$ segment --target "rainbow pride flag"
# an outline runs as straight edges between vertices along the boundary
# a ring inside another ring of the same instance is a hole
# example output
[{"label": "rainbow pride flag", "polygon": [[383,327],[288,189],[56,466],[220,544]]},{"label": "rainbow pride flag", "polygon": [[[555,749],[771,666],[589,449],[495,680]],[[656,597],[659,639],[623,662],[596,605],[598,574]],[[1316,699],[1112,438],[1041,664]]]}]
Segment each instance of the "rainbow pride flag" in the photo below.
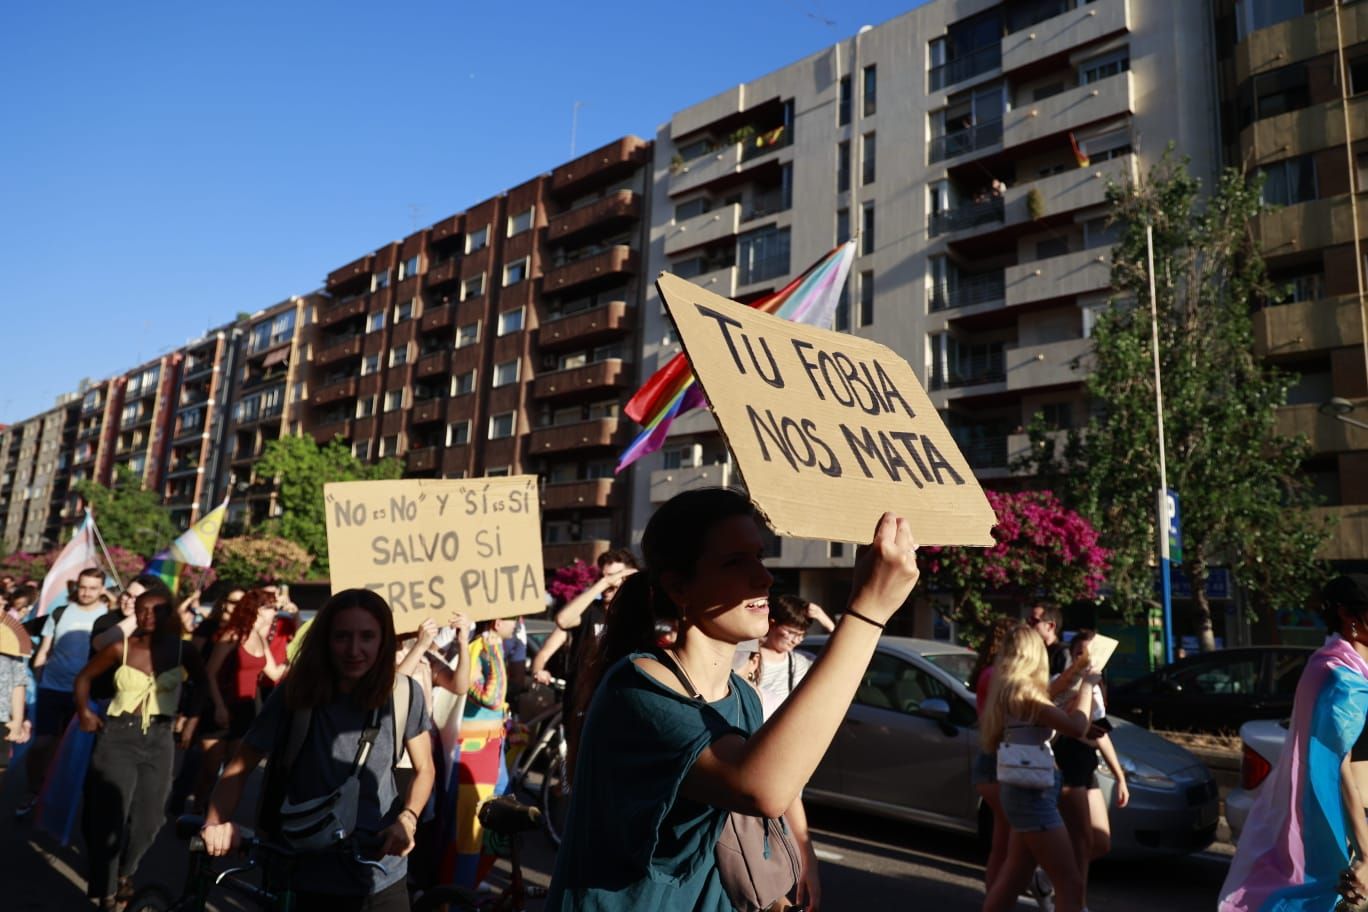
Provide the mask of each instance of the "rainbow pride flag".
[{"label": "rainbow pride flag", "polygon": [[[642,431],[621,455],[615,471],[619,473],[639,458],[657,450],[662,446],[674,419],[684,412],[706,405],[706,399],[693,374],[686,356],[680,352],[648,379],[623,408],[627,416],[642,426]],[[830,325],[855,256],[857,240],[851,239],[831,250],[803,273],[776,292],[750,303],[751,308],[799,323],[820,326]]]},{"label": "rainbow pride flag", "polygon": [[182,566],[208,567],[212,564],[214,548],[225,518],[228,501],[225,501],[194,524],[167,548],[153,557],[145,567],[144,572],[158,575],[174,593],[178,585]]}]

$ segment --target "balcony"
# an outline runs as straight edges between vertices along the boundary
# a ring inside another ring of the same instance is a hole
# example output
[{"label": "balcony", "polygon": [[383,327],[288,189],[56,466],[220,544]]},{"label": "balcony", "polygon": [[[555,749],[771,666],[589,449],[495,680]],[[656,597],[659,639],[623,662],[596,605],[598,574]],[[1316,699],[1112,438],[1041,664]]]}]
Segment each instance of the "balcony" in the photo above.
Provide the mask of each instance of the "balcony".
[{"label": "balcony", "polygon": [[431,446],[410,450],[405,457],[405,466],[407,472],[417,472],[432,471],[436,469],[440,461],[440,453],[437,447]]},{"label": "balcony", "polygon": [[351,439],[353,427],[353,422],[350,418],[320,423],[311,429],[312,437],[320,444],[325,444],[335,438]]},{"label": "balcony", "polygon": [[[1258,215],[1252,222],[1253,233],[1266,255],[1281,254],[1352,243],[1354,234],[1351,201],[1348,194],[1291,205]],[[1360,238],[1368,233],[1368,210],[1368,194],[1360,193],[1358,200]]]},{"label": "balcony", "polygon": [[343,321],[361,316],[366,312],[368,305],[368,299],[364,295],[344,302],[330,304],[326,307],[318,308],[315,318],[315,325],[321,329]]},{"label": "balcony", "polygon": [[[1337,100],[1258,120],[1241,131],[1240,138],[1241,160],[1254,167],[1270,162],[1326,149],[1343,148],[1345,123],[1340,102]],[[1351,136],[1358,138],[1368,134],[1368,97],[1358,96],[1349,100]]]},{"label": "balcony", "polygon": [[610,549],[612,545],[611,541],[598,539],[587,539],[581,541],[543,545],[543,566],[550,569],[568,565],[578,561],[593,564],[599,555]]},{"label": "balcony", "polygon": [[340,341],[324,340],[322,345],[314,352],[313,363],[318,366],[322,366],[346,359],[359,357],[362,353],[363,337],[358,334],[344,338]]},{"label": "balcony", "polygon": [[1129,0],[1095,0],[1090,3],[1044,20],[1004,37],[1001,49],[1001,63],[1003,71],[1007,72],[1037,63],[1043,59],[1064,54],[1112,35],[1130,30]]},{"label": "balcony", "polygon": [[558,510],[614,507],[618,505],[612,477],[590,480],[560,483],[548,483],[542,490],[542,510]]},{"label": "balcony", "polygon": [[362,277],[368,277],[371,271],[373,255],[366,255],[330,273],[327,278],[326,287],[329,292],[357,281]]},{"label": "balcony", "polygon": [[542,349],[562,348],[578,345],[586,345],[602,339],[618,335],[630,330],[630,309],[625,301],[613,301],[603,305],[561,317],[542,323],[539,328],[538,343]]},{"label": "balcony", "polygon": [[322,385],[314,390],[311,397],[311,402],[315,405],[323,405],[347,399],[354,398],[357,394],[357,380],[354,376]]},{"label": "balcony", "polygon": [[553,426],[535,429],[531,435],[529,449],[530,454],[541,454],[561,452],[587,448],[598,448],[615,447],[622,443],[619,418],[604,418],[558,426]]},{"label": "balcony", "polygon": [[540,399],[570,396],[588,392],[598,392],[626,387],[631,382],[625,362],[621,359],[612,358],[575,368],[542,374],[536,377],[533,388],[533,398]]},{"label": "balcony", "polygon": [[543,278],[543,287],[546,292],[560,291],[613,275],[634,274],[639,270],[637,253],[626,245],[615,245],[599,253],[554,268]]},{"label": "balcony", "polygon": [[207,376],[212,373],[217,362],[213,355],[208,355],[187,360],[185,364],[183,382],[187,382]]},{"label": "balcony", "polygon": [[432,307],[425,312],[420,319],[420,332],[426,333],[454,326],[456,304],[449,303]]},{"label": "balcony", "polygon": [[1054,386],[1081,382],[1091,370],[1093,343],[1091,339],[1077,338],[1052,343],[1013,346],[1005,350],[1005,376],[1008,390],[1021,390],[1039,387]]},{"label": "balcony", "polygon": [[207,386],[199,385],[194,386],[183,386],[178,407],[181,408],[187,408],[202,404],[208,401],[209,397],[209,390]]},{"label": "balcony", "polygon": [[1360,344],[1364,332],[1362,314],[1357,296],[1346,296],[1337,298],[1310,300],[1264,308],[1253,315],[1254,349],[1261,356],[1293,355]]},{"label": "balcony", "polygon": [[760,131],[743,141],[724,146],[704,155],[672,168],[668,192],[669,196],[677,196],[735,176],[752,163],[791,145],[793,141],[793,129],[781,127],[767,131]]},{"label": "balcony", "polygon": [[938,91],[972,78],[999,69],[1002,65],[1002,44],[998,43],[982,47],[968,54],[931,68],[929,72],[930,91]]},{"label": "balcony", "polygon": [[996,475],[1001,474],[991,470],[1007,469],[1008,463],[1008,435],[991,435],[968,435],[966,439],[956,439],[956,443],[969,466],[979,475],[987,474]]},{"label": "balcony", "polygon": [[727,462],[696,467],[658,470],[652,472],[650,478],[650,501],[654,504],[664,503],[676,495],[685,491],[701,488],[716,487],[742,487],[740,476],[731,463]]},{"label": "balcony", "polygon": [[431,267],[426,274],[427,286],[431,288],[447,284],[456,281],[460,275],[459,262],[456,258],[452,258]]},{"label": "balcony", "polygon": [[712,270],[689,278],[690,282],[713,293],[729,299],[735,297],[738,284],[738,269],[734,265]]},{"label": "balcony", "polygon": [[[1235,80],[1237,85],[1251,77],[1306,59],[1336,52],[1338,46],[1335,9],[1328,6],[1251,33],[1234,48]],[[1344,3],[1340,14],[1344,47],[1349,48],[1368,39],[1368,8],[1360,4]]]},{"label": "balcony", "polygon": [[1005,272],[1006,306],[1014,306],[1101,291],[1110,287],[1111,254],[1109,249],[1100,247],[1010,267]]},{"label": "balcony", "polygon": [[650,144],[641,139],[633,136],[627,136],[584,155],[553,170],[551,177],[551,192],[558,194],[568,194],[603,181],[608,181],[631,172],[646,162],[649,156]]},{"label": "balcony", "polygon": [[[1359,450],[1368,450],[1368,431],[1320,413],[1318,404],[1303,404],[1280,407],[1276,411],[1275,427],[1278,433],[1290,436],[1304,436],[1308,441],[1316,454],[1335,454]],[[1360,400],[1355,403],[1359,409],[1359,414],[1368,413],[1368,400]]]},{"label": "balcony", "polygon": [[443,420],[446,402],[440,399],[429,399],[417,402],[412,409],[412,421],[414,425],[431,424]]},{"label": "balcony", "polygon": [[1125,71],[1096,82],[1080,86],[1011,110],[1003,116],[1001,139],[1004,150],[1055,136],[1063,136],[1069,132],[1097,122],[1134,111],[1131,71]]},{"label": "balcony", "polygon": [[1361,561],[1368,552],[1368,505],[1356,504],[1312,509],[1313,514],[1321,518],[1336,520],[1329,539],[1318,554],[1319,558],[1329,560]]},{"label": "balcony", "polygon": [[1003,197],[993,197],[977,202],[963,204],[948,210],[932,213],[929,218],[928,231],[930,237],[936,237],[942,234],[981,227],[987,225],[1003,223],[1005,218],[1005,203]]},{"label": "balcony", "polygon": [[683,220],[667,230],[665,241],[665,253],[672,256],[689,249],[733,237],[739,232],[741,221],[741,207],[738,202]]},{"label": "balcony", "polygon": [[434,376],[449,373],[451,353],[450,351],[437,351],[420,357],[417,362],[416,375],[421,378]]},{"label": "balcony", "polygon": [[629,190],[619,190],[601,199],[558,215],[551,219],[547,228],[547,240],[553,242],[561,242],[593,228],[608,228],[616,224],[640,218],[641,203],[638,194]]},{"label": "balcony", "polygon": [[979,357],[961,360],[954,369],[945,371],[942,375],[932,375],[931,382],[931,390],[953,389],[1001,383],[1005,380],[1005,354],[1001,351],[994,351]]},{"label": "balcony", "polygon": [[1000,143],[1003,137],[1003,120],[999,118],[978,123],[967,128],[931,138],[929,160],[933,163],[993,147]]},{"label": "balcony", "polygon": [[[1009,187],[1005,195],[1007,225],[1030,224],[1081,209],[1105,204],[1108,183],[1122,184],[1135,178],[1135,155],[1125,155],[1118,158],[1085,168],[1072,169],[1052,176]],[[1039,196],[1040,212],[1033,216],[1029,200],[1033,190]]]},{"label": "balcony", "polygon": [[930,291],[930,308],[932,312],[1000,301],[1004,300],[1004,270],[997,270],[992,272],[976,274],[960,275],[953,287],[945,288],[935,284]]}]

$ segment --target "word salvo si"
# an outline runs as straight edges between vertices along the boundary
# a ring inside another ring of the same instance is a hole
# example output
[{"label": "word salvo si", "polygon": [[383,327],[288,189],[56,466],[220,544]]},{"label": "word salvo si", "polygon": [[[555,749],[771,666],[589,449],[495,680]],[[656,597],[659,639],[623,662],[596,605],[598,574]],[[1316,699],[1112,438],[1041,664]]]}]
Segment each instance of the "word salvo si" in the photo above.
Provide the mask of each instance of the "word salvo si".
[{"label": "word salvo si", "polygon": [[455,610],[476,621],[545,611],[539,496],[536,475],[457,480],[422,479],[342,482],[324,485],[327,538],[333,593],[350,588],[370,588],[384,597],[392,608],[398,633],[415,631],[426,617],[444,624]]},{"label": "word salvo si", "polygon": [[752,499],[777,535],[867,543],[879,516],[888,509],[908,518],[918,544],[990,546],[996,517],[971,470],[907,362],[886,346],[850,335],[794,323],[745,307],[667,273],[656,284]]}]

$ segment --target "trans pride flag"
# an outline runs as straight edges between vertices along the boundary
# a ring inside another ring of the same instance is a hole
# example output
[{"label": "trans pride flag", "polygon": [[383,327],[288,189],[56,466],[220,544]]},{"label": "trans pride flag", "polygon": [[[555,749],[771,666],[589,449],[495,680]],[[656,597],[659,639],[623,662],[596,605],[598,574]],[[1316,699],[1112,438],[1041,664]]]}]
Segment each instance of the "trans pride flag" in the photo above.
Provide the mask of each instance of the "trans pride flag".
[{"label": "trans pride flag", "polygon": [[227,499],[207,514],[174,541],[169,548],[159,553],[148,562],[143,572],[157,575],[165,582],[172,592],[176,592],[182,566],[209,567],[212,563],[214,549],[226,515]]},{"label": "trans pride flag", "polygon": [[[622,454],[615,471],[619,473],[637,459],[659,449],[665,440],[670,425],[678,415],[706,404],[706,400],[690,368],[687,357],[681,352],[648,379],[623,409],[628,416],[644,428]],[[857,240],[852,238],[834,249],[781,289],[750,304],[751,308],[795,322],[818,326],[830,325],[855,255]]]},{"label": "trans pride flag", "polygon": [[1221,893],[1219,912],[1331,912],[1336,906],[1339,874],[1349,865],[1347,813],[1363,814],[1360,808],[1346,810],[1341,796],[1340,767],[1362,731],[1368,709],[1368,664],[1347,641],[1334,634],[1309,660],[1298,684],[1286,744],[1273,772],[1257,796]]}]

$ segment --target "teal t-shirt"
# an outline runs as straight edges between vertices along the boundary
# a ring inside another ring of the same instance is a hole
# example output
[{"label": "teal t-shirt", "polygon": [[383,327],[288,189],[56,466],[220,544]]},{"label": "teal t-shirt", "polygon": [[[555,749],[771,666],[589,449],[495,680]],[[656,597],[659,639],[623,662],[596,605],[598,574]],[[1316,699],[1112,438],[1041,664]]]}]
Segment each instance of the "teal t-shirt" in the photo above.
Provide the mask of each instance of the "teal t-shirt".
[{"label": "teal t-shirt", "polygon": [[763,717],[758,693],[733,673],[727,697],[706,705],[665,687],[634,664],[637,654],[621,660],[608,671],[592,701],[585,722],[567,824],[545,908],[549,912],[732,912],[715,867],[715,847],[727,812],[680,797],[677,791],[703,748],[733,732],[747,737],[760,727]]}]

